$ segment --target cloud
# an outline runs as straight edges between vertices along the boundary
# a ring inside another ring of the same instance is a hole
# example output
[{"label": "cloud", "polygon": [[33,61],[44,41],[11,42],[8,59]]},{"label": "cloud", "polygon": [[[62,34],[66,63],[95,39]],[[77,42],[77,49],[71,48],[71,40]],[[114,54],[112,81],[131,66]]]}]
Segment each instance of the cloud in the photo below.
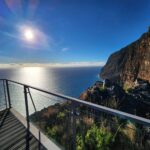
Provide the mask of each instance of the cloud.
[{"label": "cloud", "polygon": [[61,51],[64,52],[69,50],[69,48],[68,47],[64,47],[64,49],[63,47]]},{"label": "cloud", "polygon": [[105,65],[105,62],[71,62],[67,63],[17,63],[15,64],[14,62],[13,66],[8,64],[2,64],[4,65],[0,64],[0,68],[1,66],[18,67],[16,66],[21,67],[94,67],[98,66],[96,67],[101,67]]},{"label": "cloud", "polygon": [[67,63],[61,63],[51,64],[53,65],[57,67],[57,66],[62,67],[88,67],[92,66],[90,67],[95,66],[104,66],[105,64],[105,62],[71,62]]}]

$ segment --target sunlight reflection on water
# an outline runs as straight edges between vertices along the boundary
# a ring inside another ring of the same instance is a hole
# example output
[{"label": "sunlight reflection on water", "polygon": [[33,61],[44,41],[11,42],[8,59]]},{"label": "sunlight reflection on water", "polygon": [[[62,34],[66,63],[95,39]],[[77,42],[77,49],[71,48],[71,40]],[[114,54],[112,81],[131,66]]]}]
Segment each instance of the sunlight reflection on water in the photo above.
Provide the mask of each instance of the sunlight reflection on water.
[{"label": "sunlight reflection on water", "polygon": [[[44,68],[38,67],[27,67],[19,69],[19,73],[18,71],[19,77],[18,75],[16,79],[16,73],[15,75],[11,77],[15,79],[18,81],[23,81],[23,83],[33,85],[36,87],[43,88],[47,87],[47,85],[51,87],[55,87],[57,83],[57,82],[53,73],[53,70],[50,71]],[[13,106],[13,107],[24,115],[25,109],[24,98],[23,87],[15,84],[10,84],[11,90],[11,98]],[[40,110],[56,103],[58,103],[58,101],[54,101],[50,95],[47,95],[43,93],[41,93],[35,90],[30,90],[31,92],[32,97],[36,106],[36,110]],[[34,109],[30,98],[28,94],[28,100],[29,98],[28,104],[29,102],[29,108],[30,114],[34,112]],[[49,78],[53,80],[48,80],[49,82],[47,83],[47,79]],[[17,104],[16,102],[17,99]]]},{"label": "sunlight reflection on water", "polygon": [[16,77],[18,78],[14,77],[17,75],[15,73],[14,76],[11,77],[15,79],[18,81],[24,82],[24,83],[36,86],[40,87],[39,86],[43,88],[44,87],[47,85],[47,78],[51,78],[52,79],[53,77],[53,80],[49,80],[52,81],[48,84],[52,86],[54,83],[55,82],[56,84],[55,77],[53,74],[53,70],[50,71],[45,69],[46,68],[38,67],[23,67],[25,68],[21,68],[17,71],[20,71],[18,72],[19,76]]}]

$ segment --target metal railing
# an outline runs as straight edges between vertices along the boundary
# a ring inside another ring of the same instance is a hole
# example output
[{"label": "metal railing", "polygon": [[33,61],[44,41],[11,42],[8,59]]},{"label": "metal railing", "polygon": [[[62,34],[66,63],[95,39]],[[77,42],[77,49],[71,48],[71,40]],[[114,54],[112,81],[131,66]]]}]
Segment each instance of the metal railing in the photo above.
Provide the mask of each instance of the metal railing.
[{"label": "metal railing", "polygon": [[[5,96],[6,104],[6,108],[10,108],[13,107],[11,101],[10,87],[9,86],[11,83],[22,86],[24,91],[24,95],[25,109],[26,114],[27,128],[30,129],[30,123],[29,104],[29,99],[30,99],[34,109],[34,110],[36,114],[38,112],[36,108],[32,94],[30,90],[34,90],[37,91],[62,99],[66,102],[68,102],[68,104],[70,116],[71,117],[70,126],[72,131],[71,132],[71,147],[68,149],[77,149],[76,145],[77,127],[77,121],[79,117],[84,117],[85,119],[85,115],[81,113],[83,109],[85,111],[87,111],[91,119],[94,115],[94,121],[98,115],[98,117],[102,116],[100,114],[110,115],[113,116],[118,117],[124,120],[129,120],[141,125],[145,126],[150,127],[150,120],[148,119],[137,116],[123,112],[113,109],[103,106],[92,103],[78,99],[60,94],[58,93],[52,92],[35,87],[21,83],[14,81],[6,79],[0,79],[3,83],[4,92]],[[116,133],[117,133],[119,129],[118,128]],[[89,114],[93,113],[92,114],[92,115]]]}]

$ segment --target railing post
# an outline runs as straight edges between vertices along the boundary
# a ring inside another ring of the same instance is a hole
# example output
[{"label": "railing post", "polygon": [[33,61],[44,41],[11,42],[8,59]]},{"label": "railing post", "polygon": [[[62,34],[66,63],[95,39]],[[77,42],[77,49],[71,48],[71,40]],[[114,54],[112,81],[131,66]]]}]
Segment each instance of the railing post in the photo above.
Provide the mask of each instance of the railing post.
[{"label": "railing post", "polygon": [[29,113],[28,100],[27,91],[28,87],[24,85],[24,94],[25,102],[26,116],[27,126],[26,139],[26,149],[29,149],[29,138],[30,134],[29,129],[30,129],[29,118]]},{"label": "railing post", "polygon": [[[37,110],[33,99],[29,88],[28,86],[28,93],[30,98],[35,111],[35,116],[37,114],[38,116],[37,111]],[[38,150],[40,150],[41,146],[41,133],[39,129],[39,137],[38,141],[39,139]],[[39,117],[38,119],[38,117],[37,115],[37,121],[39,118],[39,127],[41,127],[40,123],[41,124]]]},{"label": "railing post", "polygon": [[28,100],[27,91],[28,87],[24,85],[24,92],[25,104],[26,114],[27,128],[29,129],[30,126],[29,121],[29,113]]},{"label": "railing post", "polygon": [[72,121],[71,119],[72,125],[72,150],[76,150],[76,103],[72,101],[71,105],[72,109],[71,111],[72,115]]},{"label": "railing post", "polygon": [[8,105],[7,100],[6,91],[5,84],[5,80],[3,80],[3,86],[5,99],[6,106],[6,110],[8,108],[7,103]]},{"label": "railing post", "polygon": [[8,80],[5,80],[6,82],[7,95],[9,107],[10,109],[11,107],[10,94],[8,82]]}]

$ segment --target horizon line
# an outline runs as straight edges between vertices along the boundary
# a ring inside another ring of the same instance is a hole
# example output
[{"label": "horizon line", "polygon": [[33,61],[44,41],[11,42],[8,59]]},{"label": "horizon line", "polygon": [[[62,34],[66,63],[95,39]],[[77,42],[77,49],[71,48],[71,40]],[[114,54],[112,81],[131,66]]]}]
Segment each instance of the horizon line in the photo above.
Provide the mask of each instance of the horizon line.
[{"label": "horizon line", "polygon": [[100,62],[76,62],[60,63],[0,63],[0,68],[13,67],[95,67],[93,66],[97,67],[101,67],[104,66],[106,62],[102,62],[102,61]]}]

